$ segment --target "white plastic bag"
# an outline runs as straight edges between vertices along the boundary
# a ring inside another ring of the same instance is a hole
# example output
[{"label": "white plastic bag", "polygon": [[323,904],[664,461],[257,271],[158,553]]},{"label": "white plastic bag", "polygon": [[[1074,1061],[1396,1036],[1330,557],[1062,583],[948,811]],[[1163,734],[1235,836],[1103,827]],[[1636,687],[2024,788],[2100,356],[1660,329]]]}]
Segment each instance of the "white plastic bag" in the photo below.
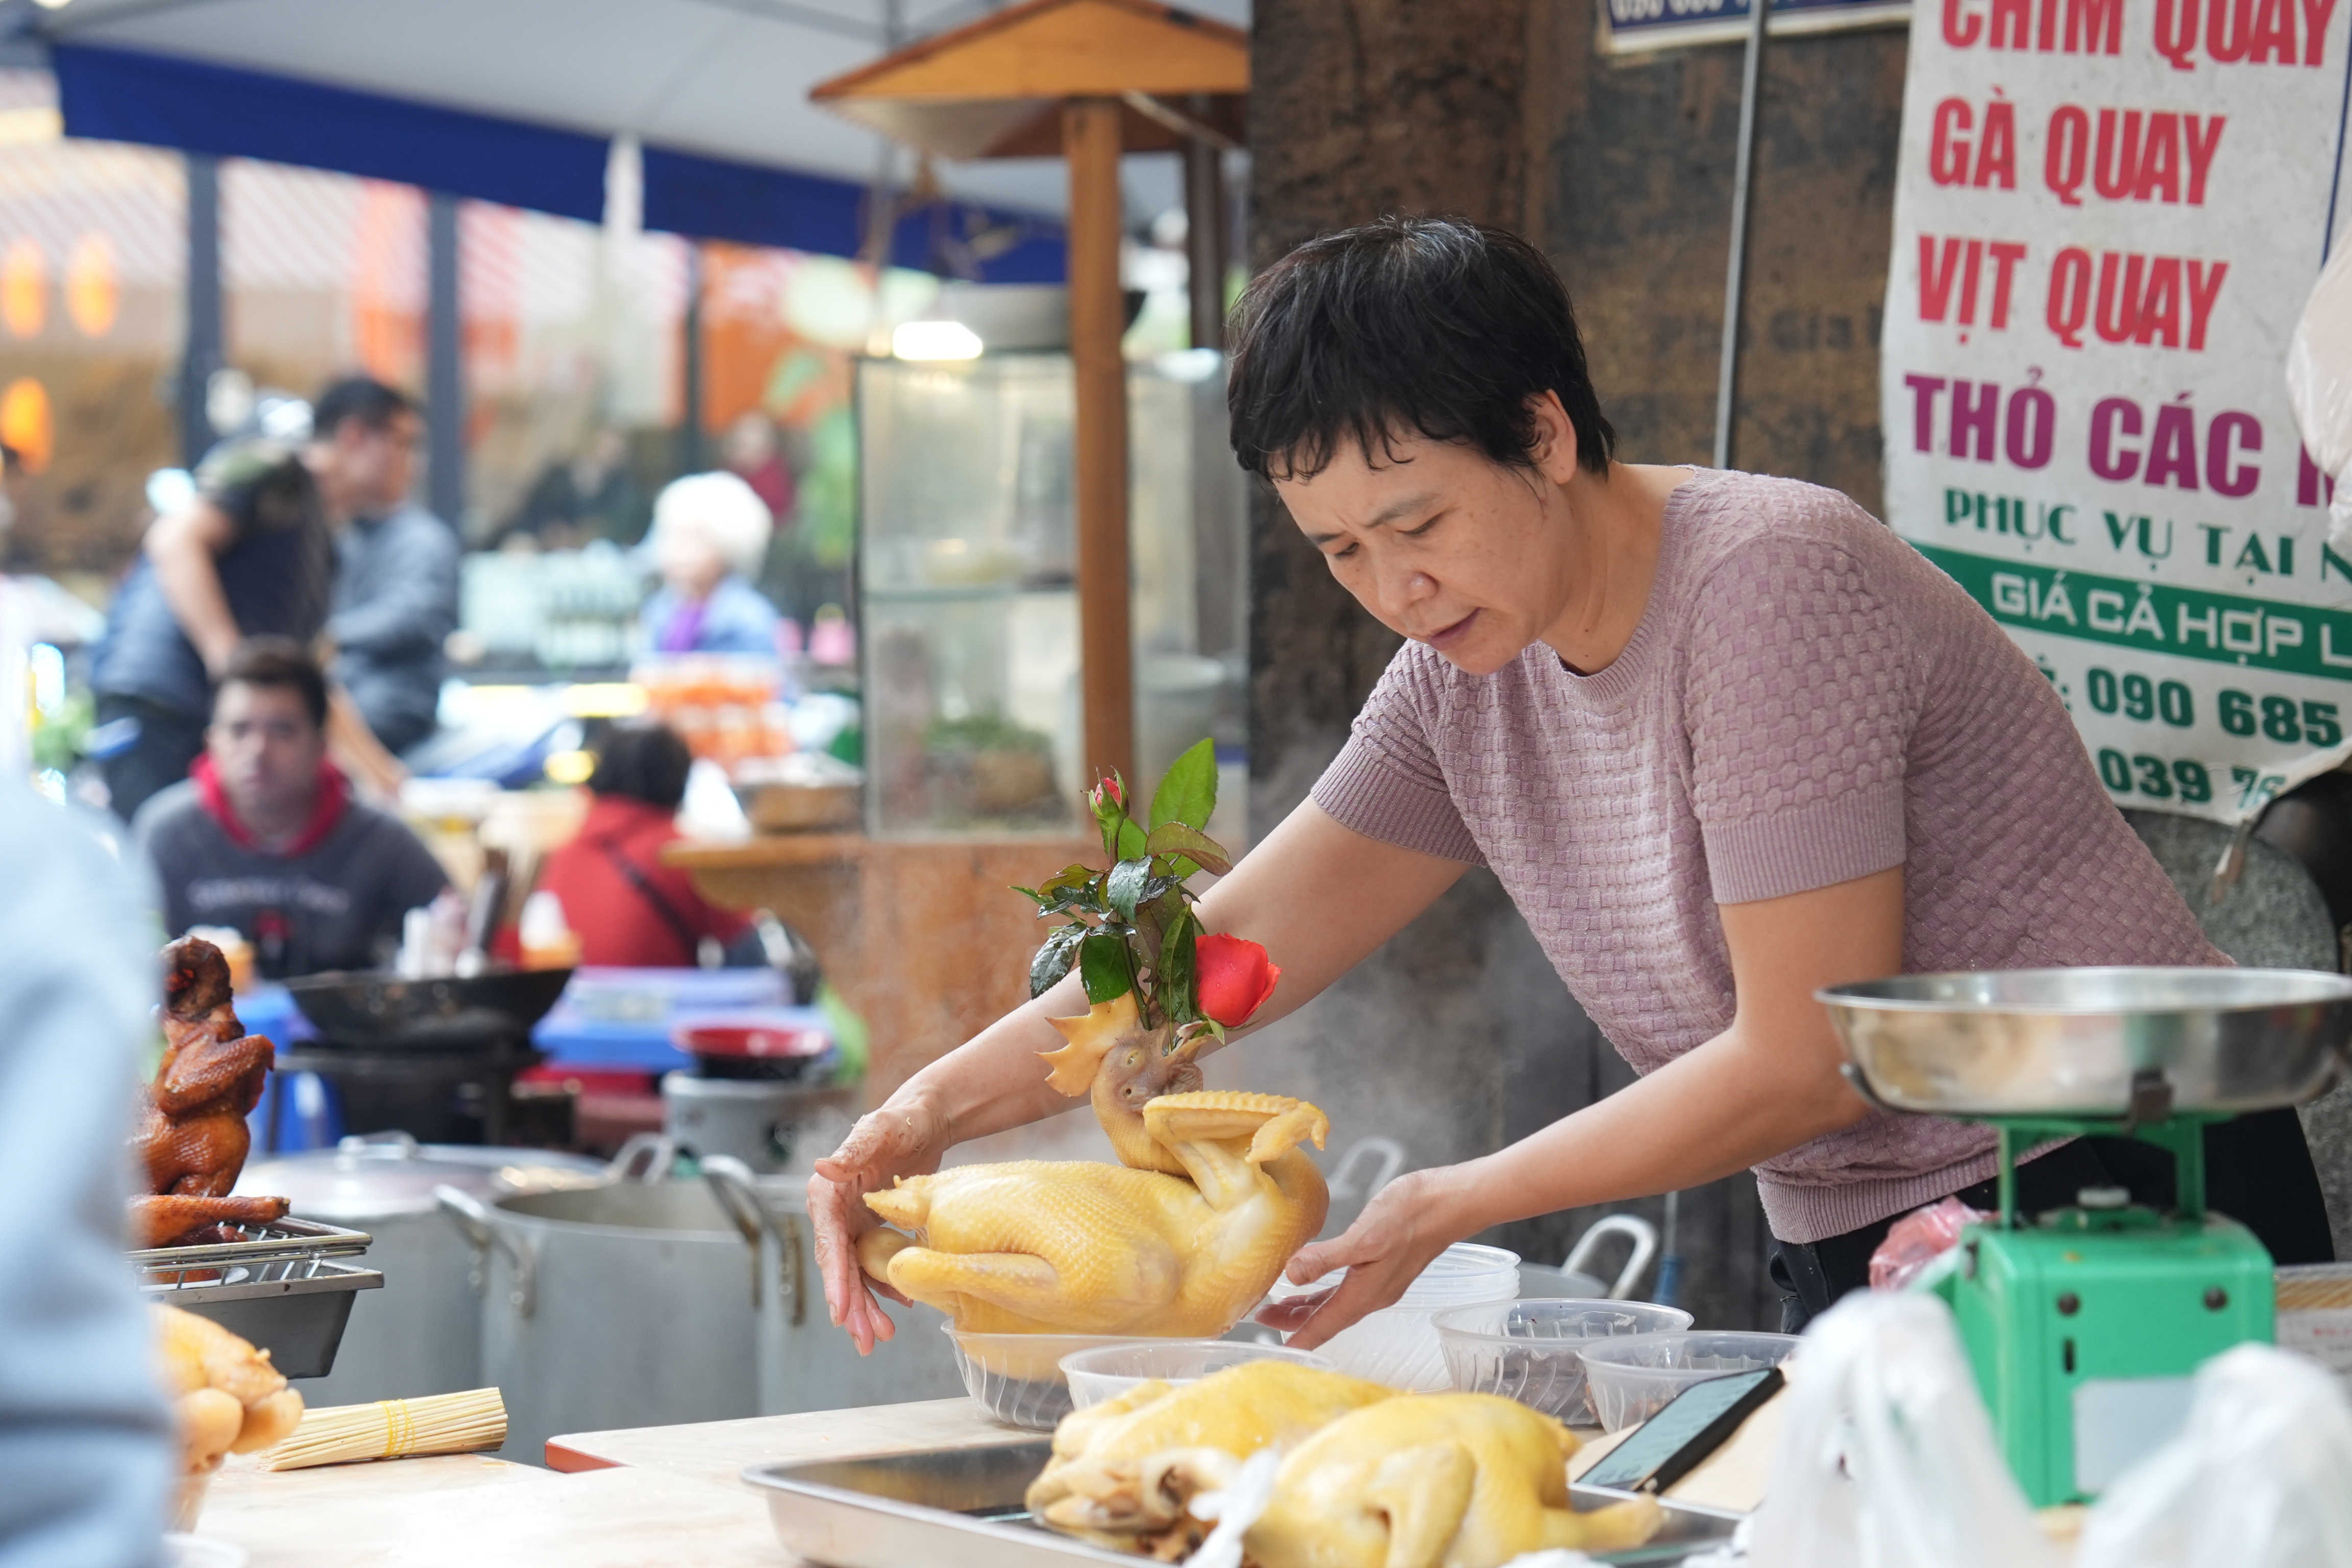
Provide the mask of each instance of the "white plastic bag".
[{"label": "white plastic bag", "polygon": [[1997,1448],[1988,1416],[1947,1308],[1940,1299],[1919,1292],[1858,1292],[1814,1321],[1796,1359],[1796,1376],[1765,1502],[1753,1518],[1748,1562],[1755,1568],[2055,1568],[2060,1559],[2037,1529],[2025,1499]]},{"label": "white plastic bag", "polygon": [[2268,1345],[2245,1343],[2210,1361],[2198,1372],[2190,1413],[2180,1435],[2119,1478],[2090,1512],[2075,1558],[2076,1568],[2352,1568],[2352,1405],[2336,1377],[2315,1363]]},{"label": "white plastic bag", "polygon": [[2335,480],[2336,493],[2329,510],[2329,543],[2342,552],[2352,538],[2352,244],[2337,248],[2308,298],[2289,344],[2285,374],[2291,405],[2305,447],[2318,468]]}]

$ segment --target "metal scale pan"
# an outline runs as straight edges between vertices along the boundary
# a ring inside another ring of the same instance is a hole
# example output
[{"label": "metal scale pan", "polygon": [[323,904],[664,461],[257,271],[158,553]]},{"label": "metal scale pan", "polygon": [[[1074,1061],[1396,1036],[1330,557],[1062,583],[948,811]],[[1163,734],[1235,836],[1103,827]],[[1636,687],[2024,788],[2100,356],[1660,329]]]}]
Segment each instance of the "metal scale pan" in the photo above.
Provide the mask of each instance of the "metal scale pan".
[{"label": "metal scale pan", "polygon": [[2341,1068],[2340,1051],[2352,1031],[2352,977],[2312,971],[2220,968],[2093,967],[1907,975],[1831,987],[1818,993],[1852,1059],[1851,1078],[1866,1097],[1890,1110],[1970,1118],[2148,1121],[2179,1113],[2231,1115],[2299,1103],[2326,1092]]}]

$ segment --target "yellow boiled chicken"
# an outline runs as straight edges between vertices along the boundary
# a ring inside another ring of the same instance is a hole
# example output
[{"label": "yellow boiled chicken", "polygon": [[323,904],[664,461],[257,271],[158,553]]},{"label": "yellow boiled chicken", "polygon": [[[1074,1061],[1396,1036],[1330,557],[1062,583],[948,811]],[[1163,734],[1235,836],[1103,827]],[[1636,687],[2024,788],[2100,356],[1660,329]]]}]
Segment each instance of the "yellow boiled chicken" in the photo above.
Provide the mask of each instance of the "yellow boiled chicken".
[{"label": "yellow boiled chicken", "polygon": [[165,1389],[172,1398],[182,1447],[183,1472],[174,1528],[190,1529],[211,1476],[229,1453],[253,1453],[270,1447],[292,1433],[303,1415],[304,1402],[269,1362],[269,1353],[215,1323],[177,1308],[158,1304],[153,1310]]},{"label": "yellow boiled chicken", "polygon": [[1258,1568],[1495,1568],[1523,1553],[1551,1548],[1610,1552],[1640,1544],[1658,1530],[1662,1515],[1655,1500],[1643,1498],[1581,1513],[1570,1511],[1565,1461],[1580,1445],[1559,1422],[1507,1399],[1485,1394],[1403,1396],[1340,1415],[1298,1445],[1279,1464],[1271,1505],[1244,1538],[1246,1558]]},{"label": "yellow boiled chicken", "polygon": [[1399,1396],[1394,1389],[1284,1362],[1265,1359],[1232,1367],[1178,1388],[1154,1379],[1064,1418],[1055,1430],[1052,1458],[1024,1498],[1031,1513],[1059,1530],[1117,1549],[1172,1561],[1196,1548],[1206,1528],[1186,1515],[1192,1496],[1224,1477],[1228,1466],[1270,1445],[1296,1443],[1343,1414]]},{"label": "yellow boiled chicken", "polygon": [[1328,1121],[1317,1107],[1284,1096],[1203,1090],[1194,1057],[1201,1036],[1142,1027],[1132,992],[1075,1018],[1053,1020],[1069,1044],[1047,1056],[1051,1082],[1066,1095],[1087,1095],[1122,1163],[1028,1162],[964,1167],[899,1180],[892,1190],[866,1194],[866,1203],[890,1226],[860,1238],[860,1266],[913,1300],[940,1308],[964,1331],[1217,1337],[1259,1300],[1295,1251],[1318,1231],[1328,1212],[1328,1188],[1301,1143],[1323,1144]]}]

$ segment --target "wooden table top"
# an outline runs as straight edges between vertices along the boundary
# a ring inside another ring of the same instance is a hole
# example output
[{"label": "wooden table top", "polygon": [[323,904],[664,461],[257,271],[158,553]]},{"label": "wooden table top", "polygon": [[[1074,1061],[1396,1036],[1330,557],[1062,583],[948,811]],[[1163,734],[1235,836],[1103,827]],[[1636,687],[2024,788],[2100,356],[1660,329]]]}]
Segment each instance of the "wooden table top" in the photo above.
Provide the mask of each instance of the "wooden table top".
[{"label": "wooden table top", "polygon": [[970,1398],[959,1397],[845,1410],[558,1436],[546,1444],[547,1463],[556,1471],[579,1472],[616,1466],[650,1468],[723,1485],[735,1485],[743,1469],[756,1464],[819,1458],[838,1458],[1034,1440],[1040,1435],[996,1424]]},{"label": "wooden table top", "polygon": [[612,1469],[572,1477],[486,1458],[459,1456],[361,1463],[280,1472],[263,1471],[253,1459],[232,1460],[215,1479],[195,1532],[245,1548],[251,1568],[443,1568],[455,1563],[499,1563],[503,1568],[791,1568],[797,1562],[780,1546],[762,1500],[740,1487],[719,1487],[656,1469]]}]

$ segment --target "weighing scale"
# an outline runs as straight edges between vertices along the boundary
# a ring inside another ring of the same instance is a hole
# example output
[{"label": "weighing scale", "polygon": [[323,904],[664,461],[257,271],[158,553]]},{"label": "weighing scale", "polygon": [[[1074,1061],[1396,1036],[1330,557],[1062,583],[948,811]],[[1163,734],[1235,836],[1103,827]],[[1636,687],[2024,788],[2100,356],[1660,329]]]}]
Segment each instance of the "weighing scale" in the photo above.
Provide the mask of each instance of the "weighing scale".
[{"label": "weighing scale", "polygon": [[[1851,1058],[1845,1075],[1882,1110],[1987,1122],[1998,1134],[2000,1209],[1915,1283],[1950,1305],[2006,1459],[2036,1507],[2085,1500],[2180,1428],[2197,1367],[2232,1344],[2273,1339],[2273,1260],[2248,1229],[2205,1206],[2203,1128],[2231,1116],[2304,1102],[2333,1085],[2352,1026],[2352,978],[2315,972],[2233,969],[2087,968],[1901,976],[1818,992]],[[2176,1164],[2176,1200],[2168,1213],[2132,1204],[2123,1189],[2084,1189],[2074,1205],[2029,1216],[2016,1212],[2016,1168],[2021,1156],[2055,1140],[2089,1135],[2133,1138],[2168,1151]]]}]

